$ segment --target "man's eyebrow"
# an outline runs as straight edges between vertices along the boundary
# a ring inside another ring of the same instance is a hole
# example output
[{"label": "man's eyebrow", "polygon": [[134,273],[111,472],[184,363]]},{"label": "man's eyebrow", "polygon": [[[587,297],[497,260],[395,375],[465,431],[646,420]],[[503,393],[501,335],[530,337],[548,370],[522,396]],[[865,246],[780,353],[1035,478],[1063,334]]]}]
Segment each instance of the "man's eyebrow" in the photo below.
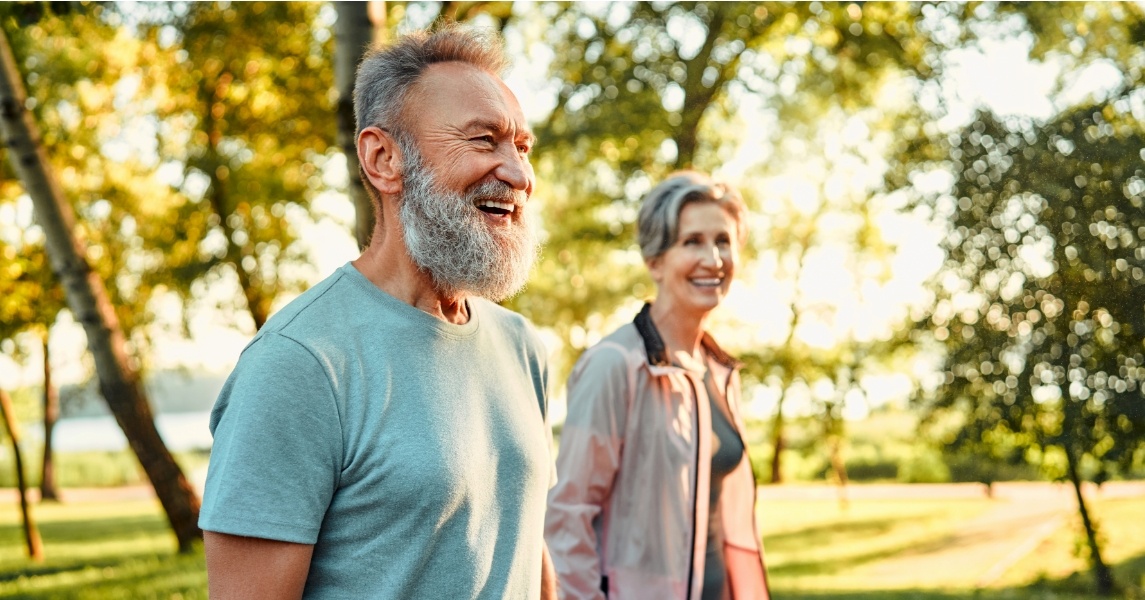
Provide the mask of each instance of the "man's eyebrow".
[{"label": "man's eyebrow", "polygon": [[[475,118],[466,123],[462,129],[467,130],[480,129],[493,131],[498,134],[504,134],[511,128],[508,123],[479,118]],[[519,128],[519,135],[523,135],[529,145],[535,145],[537,139],[533,132],[525,126]]]}]

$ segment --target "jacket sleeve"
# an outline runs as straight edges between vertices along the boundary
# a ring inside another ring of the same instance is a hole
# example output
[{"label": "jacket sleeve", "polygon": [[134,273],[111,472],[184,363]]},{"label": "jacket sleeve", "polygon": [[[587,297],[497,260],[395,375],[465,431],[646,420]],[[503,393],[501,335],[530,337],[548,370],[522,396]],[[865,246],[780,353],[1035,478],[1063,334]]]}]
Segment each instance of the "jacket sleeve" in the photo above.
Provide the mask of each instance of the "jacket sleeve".
[{"label": "jacket sleeve", "polygon": [[557,574],[559,599],[564,600],[598,600],[604,597],[601,591],[600,516],[606,508],[620,463],[630,393],[629,373],[622,348],[605,342],[586,352],[574,368],[567,386],[568,414],[562,431],[557,461],[557,484],[549,491],[545,536]]}]

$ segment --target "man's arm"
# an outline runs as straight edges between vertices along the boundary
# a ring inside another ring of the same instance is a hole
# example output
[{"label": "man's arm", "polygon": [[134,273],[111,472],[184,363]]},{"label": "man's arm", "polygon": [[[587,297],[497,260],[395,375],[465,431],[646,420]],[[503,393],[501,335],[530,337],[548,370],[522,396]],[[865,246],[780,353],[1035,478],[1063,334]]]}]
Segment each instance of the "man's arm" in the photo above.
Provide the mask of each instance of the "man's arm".
[{"label": "man's arm", "polygon": [[209,597],[213,600],[246,599],[301,599],[308,573],[314,545],[302,544],[204,531],[204,545],[208,578]]},{"label": "man's arm", "polygon": [[541,595],[540,593],[541,600],[556,600],[557,596],[556,573],[548,551],[547,544],[544,544],[542,550]]}]

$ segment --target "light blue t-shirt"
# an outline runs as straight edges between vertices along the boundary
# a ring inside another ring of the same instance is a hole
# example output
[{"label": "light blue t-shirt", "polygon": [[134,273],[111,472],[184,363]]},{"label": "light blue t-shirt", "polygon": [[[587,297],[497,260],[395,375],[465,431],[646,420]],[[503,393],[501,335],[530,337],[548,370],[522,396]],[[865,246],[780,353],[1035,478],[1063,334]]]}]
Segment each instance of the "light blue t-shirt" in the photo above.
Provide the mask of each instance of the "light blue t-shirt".
[{"label": "light blue t-shirt", "polygon": [[306,598],[525,599],[539,596],[545,498],[552,472],[546,410],[547,367],[542,343],[526,319],[481,298],[468,300],[470,319],[465,325],[448,324],[382,292],[348,263],[273,316],[246,348],[218,398],[210,420],[214,441],[199,524],[203,530],[315,545],[305,593]]}]

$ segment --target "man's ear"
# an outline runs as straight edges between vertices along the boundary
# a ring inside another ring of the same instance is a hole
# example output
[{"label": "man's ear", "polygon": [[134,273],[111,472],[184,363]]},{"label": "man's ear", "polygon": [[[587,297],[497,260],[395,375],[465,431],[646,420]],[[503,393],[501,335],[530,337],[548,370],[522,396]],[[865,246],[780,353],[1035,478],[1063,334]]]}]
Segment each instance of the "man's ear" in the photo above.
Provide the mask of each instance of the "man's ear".
[{"label": "man's ear", "polygon": [[359,133],[357,140],[357,151],[360,164],[369,182],[383,195],[396,195],[402,191],[402,158],[400,148],[395,138],[389,133],[376,126],[370,126]]}]

